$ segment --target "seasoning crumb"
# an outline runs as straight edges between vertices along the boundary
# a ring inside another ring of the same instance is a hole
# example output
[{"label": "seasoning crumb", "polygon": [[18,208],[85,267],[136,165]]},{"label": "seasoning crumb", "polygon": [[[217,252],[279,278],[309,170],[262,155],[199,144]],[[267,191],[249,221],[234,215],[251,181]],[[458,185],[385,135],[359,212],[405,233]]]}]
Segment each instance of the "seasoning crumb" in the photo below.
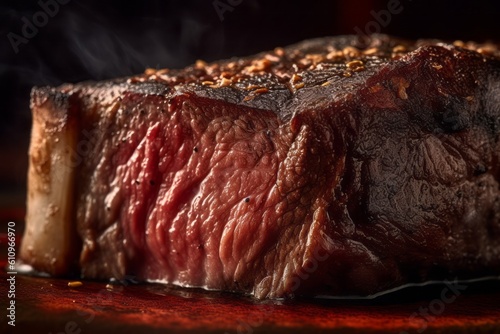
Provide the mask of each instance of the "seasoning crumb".
[{"label": "seasoning crumb", "polygon": [[349,58],[356,58],[360,56],[360,53],[358,49],[354,47],[350,46],[348,46],[344,48],[343,51],[344,56],[348,57]]},{"label": "seasoning crumb", "polygon": [[398,45],[393,48],[393,52],[396,53],[406,52],[407,50],[408,49],[404,46],[402,45]]},{"label": "seasoning crumb", "polygon": [[296,84],[295,83],[294,88],[297,90],[302,88],[306,85],[305,84],[304,82],[301,82]]},{"label": "seasoning crumb", "polygon": [[343,73],[343,76],[346,77],[351,77],[352,76],[352,72],[348,71],[347,71]]},{"label": "seasoning crumb", "polygon": [[68,282],[68,287],[72,288],[76,288],[81,286],[84,284],[80,281],[70,281],[72,282]]},{"label": "seasoning crumb", "polygon": [[292,79],[291,77],[291,82],[294,83],[295,83],[302,80],[302,76],[298,74],[293,74]]},{"label": "seasoning crumb", "polygon": [[206,67],[207,65],[208,64],[204,61],[199,59],[195,63],[195,67],[199,69],[202,69]]},{"label": "seasoning crumb", "polygon": [[229,79],[223,77],[219,83],[219,87],[226,87],[231,85],[232,81]]},{"label": "seasoning crumb", "polygon": [[209,85],[214,85],[214,82],[212,81],[204,81],[203,80],[202,85],[206,85],[204,86]]},{"label": "seasoning crumb", "polygon": [[278,47],[274,49],[274,53],[278,56],[281,57],[285,55],[285,52],[283,48],[279,47]]},{"label": "seasoning crumb", "polygon": [[406,100],[408,99],[408,94],[407,96],[406,90],[402,85],[398,90],[398,94],[401,99]]},{"label": "seasoning crumb", "polygon": [[248,85],[246,88],[246,90],[253,90],[261,88],[260,86],[256,85]]},{"label": "seasoning crumb", "polygon": [[375,55],[378,51],[378,49],[376,48],[369,48],[371,49],[364,50],[363,53],[365,55]]},{"label": "seasoning crumb", "polygon": [[105,288],[108,290],[113,290],[114,288],[115,287],[111,284],[106,284]]},{"label": "seasoning crumb", "polygon": [[324,61],[324,56],[320,54],[308,54],[304,57],[308,60],[312,61],[313,65],[315,65]]},{"label": "seasoning crumb", "polygon": [[495,49],[490,45],[487,45],[477,48],[476,52],[477,52],[481,54],[488,55],[493,55],[495,51]]},{"label": "seasoning crumb", "polygon": [[347,63],[346,66],[350,69],[354,71],[357,71],[362,68],[363,70],[364,68],[364,63],[362,61],[358,60],[354,60]]},{"label": "seasoning crumb", "polygon": [[280,61],[280,57],[277,56],[272,54],[267,54],[263,57],[268,60],[272,62],[278,62]]},{"label": "seasoning crumb", "polygon": [[271,63],[269,60],[264,58],[265,59],[255,60],[253,61],[251,65],[246,68],[248,72],[252,72],[253,73],[267,70],[270,67]]},{"label": "seasoning crumb", "polygon": [[255,94],[261,94],[269,92],[269,89],[264,87],[263,88],[259,88],[254,91]]},{"label": "seasoning crumb", "polygon": [[391,79],[392,82],[395,86],[397,90],[399,98],[400,98],[407,101],[408,97],[406,90],[410,85],[408,81],[405,79],[401,77],[396,77]]},{"label": "seasoning crumb", "polygon": [[144,73],[147,75],[152,75],[156,73],[156,70],[152,68],[147,68]]},{"label": "seasoning crumb", "polygon": [[433,63],[432,66],[434,68],[438,70],[439,70],[443,68],[443,66],[439,64]]},{"label": "seasoning crumb", "polygon": [[330,83],[331,82],[327,81],[322,84],[320,85],[324,87],[330,85]]},{"label": "seasoning crumb", "polygon": [[334,50],[334,51],[329,52],[326,57],[329,60],[335,60],[343,57],[344,56],[343,52],[338,50]]}]

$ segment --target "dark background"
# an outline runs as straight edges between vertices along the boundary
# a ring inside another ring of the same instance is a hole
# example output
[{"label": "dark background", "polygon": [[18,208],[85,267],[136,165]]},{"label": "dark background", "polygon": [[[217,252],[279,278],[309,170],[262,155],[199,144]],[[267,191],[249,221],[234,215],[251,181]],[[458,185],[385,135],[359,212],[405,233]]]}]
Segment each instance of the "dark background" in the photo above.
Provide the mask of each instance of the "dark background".
[{"label": "dark background", "polygon": [[[90,1],[72,0],[65,4],[60,4],[58,9],[27,43],[19,45],[19,52],[15,52],[8,38],[9,33],[22,34],[23,16],[30,21],[42,9],[37,1],[2,1],[0,5],[0,206],[13,205],[22,207],[24,200],[30,126],[29,93],[32,86],[50,85],[87,80],[100,80],[142,72],[147,67],[183,67],[199,59],[209,60],[247,55],[313,37],[341,34],[354,34],[357,30],[365,31],[375,19],[374,14],[387,9],[389,0],[352,1],[216,0],[231,7],[222,13],[223,21],[214,6],[214,0],[184,1]],[[500,4],[493,1],[437,1],[401,0],[401,12],[378,24],[382,32],[409,38],[440,38],[450,40],[500,40]],[[40,0],[47,3],[56,0]]]}]

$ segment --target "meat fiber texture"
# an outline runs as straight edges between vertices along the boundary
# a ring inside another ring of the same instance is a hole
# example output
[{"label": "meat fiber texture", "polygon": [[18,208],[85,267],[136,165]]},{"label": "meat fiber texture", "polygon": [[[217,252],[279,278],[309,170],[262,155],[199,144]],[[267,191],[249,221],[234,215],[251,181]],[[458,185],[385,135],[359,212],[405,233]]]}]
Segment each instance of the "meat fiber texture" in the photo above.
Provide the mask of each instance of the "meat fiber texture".
[{"label": "meat fiber texture", "polygon": [[368,296],[410,283],[449,279],[467,279],[500,274],[500,54],[496,45],[458,42],[448,44],[433,40],[406,41],[378,34],[367,43],[350,36],[315,39],[245,58],[237,58],[208,64],[202,61],[182,70],[148,69],[143,75],[104,82],[90,82],[32,89],[31,103],[33,115],[27,207],[27,225],[20,258],[35,269],[58,277],[75,273],[88,280],[133,277],[139,281],[162,282],[180,286],[239,292],[261,298],[303,296]]}]

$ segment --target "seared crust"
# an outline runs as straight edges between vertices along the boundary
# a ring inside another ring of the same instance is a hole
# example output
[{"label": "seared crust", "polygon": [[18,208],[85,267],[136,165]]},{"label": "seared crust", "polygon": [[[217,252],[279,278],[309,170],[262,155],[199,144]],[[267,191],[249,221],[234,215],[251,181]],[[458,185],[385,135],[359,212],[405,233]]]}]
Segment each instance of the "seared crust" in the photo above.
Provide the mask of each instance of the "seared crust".
[{"label": "seared crust", "polygon": [[[201,61],[183,70],[148,70],[142,75],[99,83],[66,84],[58,88],[34,88],[32,100],[34,123],[31,154],[52,155],[61,139],[77,152],[79,143],[91,143],[91,147],[67,173],[63,189],[43,180],[59,169],[57,160],[50,160],[50,169],[34,172],[42,165],[35,159],[31,161],[27,238],[23,241],[23,260],[53,274],[63,273],[76,258],[63,247],[58,254],[46,249],[48,234],[37,234],[43,224],[51,224],[50,233],[60,233],[70,240],[76,229],[84,244],[79,253],[83,276],[94,278],[122,278],[130,273],[140,279],[252,293],[260,298],[302,294],[370,294],[402,284],[457,275],[464,277],[498,273],[500,204],[498,154],[500,62],[497,46],[429,41],[410,42],[378,34],[363,48],[354,36],[316,39],[251,57],[207,64]],[[48,206],[36,205],[55,198],[53,188],[70,197],[76,196],[76,210],[67,205],[68,215],[47,220]],[[323,251],[329,254],[310,276],[307,267]],[[31,191],[44,182],[50,190],[45,194]],[[46,148],[39,148],[43,135],[51,138]],[[262,174],[254,179],[242,172],[254,170]],[[71,153],[62,151],[55,155],[71,161]],[[246,233],[260,235],[250,245]],[[78,127],[65,126],[74,120]],[[54,258],[59,267],[49,265]],[[177,228],[168,225],[176,219]],[[302,280],[305,269],[308,279]]]},{"label": "seared crust", "polygon": [[288,120],[294,112],[310,107],[324,107],[332,101],[349,95],[358,85],[385,65],[401,59],[421,47],[432,46],[440,46],[458,53],[463,52],[472,52],[480,54],[486,61],[500,59],[500,52],[498,45],[490,43],[483,44],[457,41],[449,43],[437,40],[422,40],[412,41],[399,39],[385,35],[373,35],[368,44],[353,36],[326,37],[306,41],[283,48],[278,48],[249,57],[237,58],[209,63],[200,60],[193,65],[180,70],[166,69],[148,69],[142,74],[133,77],[101,82],[87,82],[79,84],[60,86],[63,92],[83,92],[82,97],[93,94],[98,95],[102,99],[111,99],[113,94],[107,95],[109,88],[118,93],[125,90],[150,95],[174,96],[187,92],[193,92],[197,95],[253,108],[275,111],[282,120]]}]

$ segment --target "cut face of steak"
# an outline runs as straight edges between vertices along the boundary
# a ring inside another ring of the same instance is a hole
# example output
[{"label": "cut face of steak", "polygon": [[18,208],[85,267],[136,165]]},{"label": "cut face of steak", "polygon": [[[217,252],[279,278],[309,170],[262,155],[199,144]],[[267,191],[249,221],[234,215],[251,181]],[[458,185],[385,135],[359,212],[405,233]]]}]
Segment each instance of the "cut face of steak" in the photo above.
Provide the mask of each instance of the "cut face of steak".
[{"label": "cut face of steak", "polygon": [[469,278],[500,274],[500,140],[500,65],[498,49],[492,45],[465,44],[453,45],[432,41],[409,42],[378,34],[363,48],[354,36],[316,39],[251,57],[207,64],[200,61],[184,70],[148,70],[143,75],[108,82],[69,84],[56,88],[35,88],[32,93],[33,129],[30,157],[27,227],[22,246],[21,259],[35,268],[58,276],[77,270],[84,278],[107,279],[133,275],[137,280],[166,282],[182,286],[241,292],[265,298],[299,295],[368,295],[410,283],[453,278]]}]

